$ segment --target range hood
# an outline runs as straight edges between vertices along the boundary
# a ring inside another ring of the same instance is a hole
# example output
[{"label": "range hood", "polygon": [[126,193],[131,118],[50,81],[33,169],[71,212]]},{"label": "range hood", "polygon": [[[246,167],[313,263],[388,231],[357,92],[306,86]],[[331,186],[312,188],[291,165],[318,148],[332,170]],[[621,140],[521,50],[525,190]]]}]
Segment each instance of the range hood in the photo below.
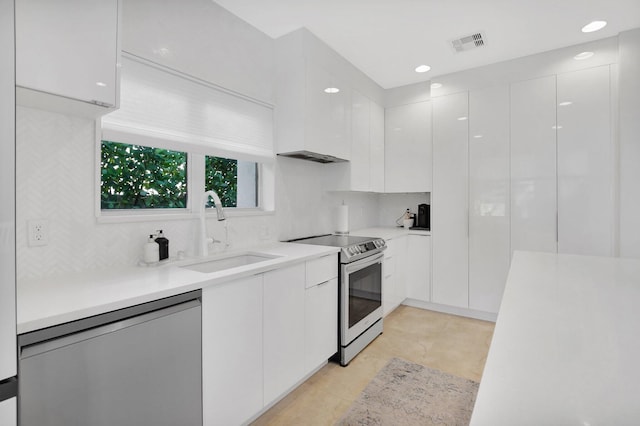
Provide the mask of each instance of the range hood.
[{"label": "range hood", "polygon": [[303,150],[301,151],[296,151],[283,153],[279,153],[276,155],[287,157],[316,162],[325,164],[328,163],[332,163],[347,162],[348,160],[324,154]]}]

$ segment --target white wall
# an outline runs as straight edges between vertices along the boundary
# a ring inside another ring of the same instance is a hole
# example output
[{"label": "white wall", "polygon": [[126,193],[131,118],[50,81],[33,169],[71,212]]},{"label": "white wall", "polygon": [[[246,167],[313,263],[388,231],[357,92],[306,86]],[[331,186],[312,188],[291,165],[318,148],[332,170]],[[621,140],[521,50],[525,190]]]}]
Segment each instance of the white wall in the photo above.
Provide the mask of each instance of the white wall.
[{"label": "white wall", "polygon": [[[197,220],[160,220],[156,222],[126,223],[97,223],[95,215],[95,124],[92,120],[21,107],[17,111],[17,252],[18,278],[22,279],[80,270],[136,264],[141,256],[142,247],[149,233],[162,228],[170,242],[170,255],[175,256],[178,250],[194,251],[197,232]],[[123,1],[123,50],[240,93],[267,102],[273,102],[274,41],[209,0],[167,1],[138,0],[133,2]],[[276,240],[276,216],[272,214],[258,217],[230,217],[226,222],[208,221],[209,229],[216,239],[224,240],[227,233],[232,248],[241,248]],[[49,221],[49,245],[41,247],[29,247],[27,243],[27,221],[31,219],[45,219]],[[221,250],[221,245],[214,245],[215,250]]]},{"label": "white wall", "polygon": [[[135,264],[141,256],[142,245],[151,231],[162,228],[170,240],[171,254],[194,247],[197,220],[177,220],[152,222],[98,224],[95,217],[95,128],[92,120],[21,107],[17,111],[17,195],[18,279],[44,276],[55,273]],[[208,0],[189,0],[192,10],[182,2],[155,2],[151,0],[124,2],[124,25],[123,48],[128,51],[249,96],[268,102],[273,101],[273,40]],[[332,232],[336,225],[335,209],[344,201],[350,208],[350,229],[355,229],[379,225],[393,226],[397,217],[407,208],[416,209],[418,203],[429,202],[429,194],[378,194],[328,191],[336,186],[329,168],[320,164],[287,158],[276,158],[276,214],[256,217],[233,217],[225,222],[209,221],[209,228],[217,239],[224,239],[226,223],[232,247],[239,248],[267,242]],[[638,193],[640,149],[638,145],[638,47],[638,30],[621,37],[621,92],[628,91],[620,100],[622,162],[621,167],[621,213],[622,254],[639,256],[640,207]],[[26,226],[29,219],[49,219],[50,244],[43,247],[28,247]],[[159,49],[166,45],[169,50],[163,57]],[[192,26],[198,37],[187,35]],[[382,94],[371,97],[382,103]],[[610,46],[611,40],[602,42],[603,46]],[[203,57],[212,59],[206,62],[198,62]],[[360,84],[367,86],[366,78]]]},{"label": "white wall", "polygon": [[[142,246],[151,232],[161,228],[170,241],[170,255],[175,256],[179,250],[194,252],[198,226],[198,220],[162,220],[138,223],[97,223],[94,210],[96,193],[95,184],[95,126],[92,120],[18,106],[16,115],[17,129],[17,265],[19,279],[45,276],[51,274],[100,268],[135,265],[142,256]],[[225,224],[231,248],[241,248],[276,240],[275,215],[257,217],[231,217],[223,223],[213,219],[208,221],[208,229],[217,240],[225,240]],[[49,224],[49,244],[41,247],[29,247],[27,243],[27,222],[32,219],[47,219]],[[216,244],[211,251],[221,250],[223,246]]]},{"label": "white wall", "polygon": [[[604,65],[618,63],[618,37],[611,37],[603,39],[563,48],[493,64],[433,78],[431,83],[441,83],[442,87],[431,90],[431,98],[464,91],[484,88],[501,84],[525,80]],[[595,54],[590,58],[585,60],[574,60],[573,56],[585,51],[590,51]]]},{"label": "white wall", "polygon": [[349,224],[351,230],[377,225],[378,215],[377,194],[344,192],[332,192],[328,189],[335,187],[329,165],[284,157],[278,157],[276,173],[276,210],[278,234],[278,240],[286,240],[308,236],[331,233],[337,229],[337,207],[343,203],[349,206]]},{"label": "white wall", "polygon": [[408,207],[412,213],[417,214],[419,204],[430,204],[430,193],[395,193],[393,194],[380,194],[378,201],[378,224],[381,226],[399,226],[396,222],[404,213]]},{"label": "white wall", "polygon": [[620,173],[619,177],[620,181],[619,195],[620,199],[620,221],[619,226],[620,256],[640,258],[640,28],[621,33],[619,37],[619,111]]},{"label": "white wall", "polygon": [[[95,215],[95,125],[93,120],[21,107],[17,110],[17,221],[18,275],[21,280],[54,274],[91,269],[135,265],[142,255],[142,247],[149,233],[162,228],[170,242],[170,255],[195,249],[198,226],[197,220],[159,220],[155,222],[121,223],[97,223]],[[189,0],[185,2],[158,2],[141,0],[124,3],[123,26],[123,50],[211,82],[227,89],[268,102],[273,102],[273,40],[208,0]],[[304,161],[278,158],[276,166],[276,215],[233,217],[224,222],[208,221],[209,229],[216,239],[224,240],[227,231],[232,248],[248,247],[272,241],[332,232],[336,227],[334,209],[344,200],[351,208],[351,229],[375,225],[378,217],[376,194],[329,193],[326,188],[332,188],[330,173],[321,165]],[[49,220],[49,245],[30,248],[27,243],[27,222],[32,219]],[[362,85],[369,85],[368,81],[360,76]],[[163,56],[161,47],[169,49]],[[216,244],[213,251],[223,249]]]}]

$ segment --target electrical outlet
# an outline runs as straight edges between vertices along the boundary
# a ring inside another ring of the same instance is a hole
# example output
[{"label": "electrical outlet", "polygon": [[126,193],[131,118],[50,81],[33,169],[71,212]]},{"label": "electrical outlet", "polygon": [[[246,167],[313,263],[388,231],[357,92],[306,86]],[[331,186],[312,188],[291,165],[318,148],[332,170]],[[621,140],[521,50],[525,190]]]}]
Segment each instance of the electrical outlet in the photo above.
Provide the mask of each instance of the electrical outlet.
[{"label": "electrical outlet", "polygon": [[45,219],[35,219],[28,221],[28,244],[30,247],[39,246],[44,246],[48,244],[49,230],[49,221]]}]

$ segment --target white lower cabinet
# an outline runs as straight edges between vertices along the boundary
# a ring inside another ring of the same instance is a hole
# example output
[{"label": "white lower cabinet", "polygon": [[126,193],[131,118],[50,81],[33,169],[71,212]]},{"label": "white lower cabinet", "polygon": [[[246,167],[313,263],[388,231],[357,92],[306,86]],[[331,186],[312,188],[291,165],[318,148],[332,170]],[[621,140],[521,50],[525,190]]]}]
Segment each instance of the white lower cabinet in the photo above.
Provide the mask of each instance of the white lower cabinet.
[{"label": "white lower cabinet", "polygon": [[407,296],[406,293],[406,269],[407,263],[406,259],[407,247],[407,236],[402,236],[386,240],[387,246],[383,266],[383,275],[384,275],[382,292],[383,315],[386,316],[401,304]]},{"label": "white lower cabinet", "polygon": [[202,308],[203,392],[203,425],[236,425],[244,423],[264,407],[263,394],[263,279],[262,274],[203,289],[202,296]]},{"label": "white lower cabinet", "polygon": [[337,338],[338,322],[338,285],[337,278],[333,278],[305,289],[305,358],[305,372],[311,372],[337,352],[338,344]]},{"label": "white lower cabinet", "polygon": [[202,289],[203,420],[204,426],[245,424],[282,396],[337,352],[338,308],[337,255],[333,254],[249,277]]},{"label": "white lower cabinet", "polygon": [[407,298],[413,299],[425,302],[430,301],[431,287],[431,237],[428,235],[422,235],[410,234],[407,238],[407,268],[406,280],[407,286]]},{"label": "white lower cabinet", "polygon": [[17,425],[17,398],[14,397],[0,402],[0,425],[7,426],[13,426]]},{"label": "white lower cabinet", "polygon": [[305,263],[264,273],[264,320],[263,324],[264,336],[264,400],[266,405],[276,399],[293,386],[305,375],[305,276],[306,272]]}]

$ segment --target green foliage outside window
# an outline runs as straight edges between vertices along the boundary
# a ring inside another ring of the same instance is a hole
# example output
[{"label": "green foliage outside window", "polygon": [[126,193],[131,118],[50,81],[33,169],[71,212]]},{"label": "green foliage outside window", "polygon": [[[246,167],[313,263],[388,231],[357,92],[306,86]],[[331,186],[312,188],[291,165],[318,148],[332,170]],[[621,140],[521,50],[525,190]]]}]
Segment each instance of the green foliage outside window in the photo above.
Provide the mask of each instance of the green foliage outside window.
[{"label": "green foliage outside window", "polygon": [[102,141],[101,148],[101,209],[185,208],[187,201],[187,153],[143,146],[106,141]]},{"label": "green foliage outside window", "polygon": [[[238,160],[217,157],[205,156],[205,191],[213,190],[217,193],[221,200],[223,207],[237,207]],[[213,206],[213,201],[207,205]]]}]

